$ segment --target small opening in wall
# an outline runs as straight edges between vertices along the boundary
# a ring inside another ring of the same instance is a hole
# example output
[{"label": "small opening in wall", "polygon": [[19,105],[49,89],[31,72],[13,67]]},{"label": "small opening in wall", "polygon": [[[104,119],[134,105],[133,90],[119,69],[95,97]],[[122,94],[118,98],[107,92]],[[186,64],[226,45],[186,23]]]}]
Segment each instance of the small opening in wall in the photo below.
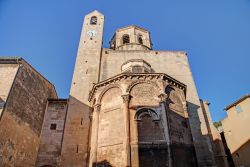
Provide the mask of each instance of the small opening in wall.
[{"label": "small opening in wall", "polygon": [[92,16],[90,20],[90,24],[92,25],[96,25],[97,23],[97,17],[96,16]]},{"label": "small opening in wall", "polygon": [[90,38],[91,41],[93,38]]},{"label": "small opening in wall", "polygon": [[50,127],[51,130],[56,130],[57,125],[55,124],[51,124]]},{"label": "small opening in wall", "polygon": [[78,145],[77,143],[76,152],[77,154],[79,150]]},{"label": "small opening in wall", "polygon": [[81,118],[81,125],[83,125],[83,118]]}]

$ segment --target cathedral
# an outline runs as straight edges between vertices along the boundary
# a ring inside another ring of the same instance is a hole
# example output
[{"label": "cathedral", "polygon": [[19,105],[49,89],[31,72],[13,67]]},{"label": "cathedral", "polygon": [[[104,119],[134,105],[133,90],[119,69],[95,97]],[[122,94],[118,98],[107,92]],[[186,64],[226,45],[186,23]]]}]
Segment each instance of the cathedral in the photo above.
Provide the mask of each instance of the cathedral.
[{"label": "cathedral", "polygon": [[149,30],[133,25],[117,29],[110,41],[110,48],[103,48],[104,15],[97,11],[93,11],[85,16],[69,95],[68,99],[60,99],[57,95],[54,86],[21,57],[0,57],[0,166],[9,167],[138,167],[228,167],[226,157],[219,135],[213,126],[209,110],[209,103],[199,98],[186,51],[175,51],[153,50]]}]

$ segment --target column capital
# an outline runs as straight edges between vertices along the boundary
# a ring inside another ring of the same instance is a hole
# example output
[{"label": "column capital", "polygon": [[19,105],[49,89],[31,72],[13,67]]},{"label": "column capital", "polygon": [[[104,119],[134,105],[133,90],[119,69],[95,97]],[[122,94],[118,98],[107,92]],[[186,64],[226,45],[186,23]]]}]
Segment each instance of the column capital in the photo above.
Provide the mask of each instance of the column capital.
[{"label": "column capital", "polygon": [[163,93],[162,93],[157,96],[160,98],[161,102],[164,102],[167,97],[168,97],[167,94]]},{"label": "column capital", "polygon": [[93,112],[91,112],[89,116],[90,121],[92,121],[93,117]]},{"label": "column capital", "polygon": [[95,104],[94,106],[94,110],[95,112],[99,112],[101,107],[101,104]]},{"label": "column capital", "polygon": [[123,98],[123,102],[126,103],[124,102],[129,102],[131,96],[129,95],[131,94],[125,94],[120,96]]}]

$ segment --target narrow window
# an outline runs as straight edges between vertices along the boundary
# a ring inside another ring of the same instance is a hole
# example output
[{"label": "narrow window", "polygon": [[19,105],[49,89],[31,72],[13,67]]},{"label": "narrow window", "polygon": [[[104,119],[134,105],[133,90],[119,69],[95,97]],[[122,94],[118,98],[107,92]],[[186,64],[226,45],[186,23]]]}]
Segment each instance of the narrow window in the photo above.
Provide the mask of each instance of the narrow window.
[{"label": "narrow window", "polygon": [[79,147],[77,143],[76,153],[80,152],[79,151]]},{"label": "narrow window", "polygon": [[50,129],[52,130],[56,130],[57,125],[55,124],[51,124]]},{"label": "narrow window", "polygon": [[143,44],[143,40],[141,34],[140,36],[139,34],[138,39],[139,44]]},{"label": "narrow window", "polygon": [[235,105],[235,108],[238,114],[239,113],[243,111],[241,107],[242,106],[237,105],[236,107]]},{"label": "narrow window", "polygon": [[92,16],[90,20],[90,24],[92,25],[96,25],[97,23],[97,17],[96,16]]},{"label": "narrow window", "polygon": [[131,43],[130,42],[129,34],[128,36],[127,34],[123,36],[122,40],[123,44]]},{"label": "narrow window", "polygon": [[81,118],[81,125],[83,125],[83,118]]}]

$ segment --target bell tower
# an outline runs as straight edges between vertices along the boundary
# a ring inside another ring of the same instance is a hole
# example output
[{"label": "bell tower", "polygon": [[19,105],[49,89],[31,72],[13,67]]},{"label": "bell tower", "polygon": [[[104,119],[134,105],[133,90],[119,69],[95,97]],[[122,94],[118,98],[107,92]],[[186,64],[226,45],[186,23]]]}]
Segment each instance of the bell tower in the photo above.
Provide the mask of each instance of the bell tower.
[{"label": "bell tower", "polygon": [[89,133],[90,123],[90,116],[91,108],[89,104],[88,98],[89,92],[92,89],[93,83],[97,83],[99,80],[99,73],[100,61],[102,46],[103,31],[104,25],[104,15],[96,10],[85,16],[79,44],[78,52],[75,64],[69,99],[68,104],[67,116],[65,125],[60,162],[62,167],[71,166],[76,166],[83,167],[87,166],[88,148]]},{"label": "bell tower", "polygon": [[70,95],[87,104],[88,104],[88,92],[92,89],[93,83],[97,83],[99,79],[99,73],[100,59],[102,44],[103,33],[104,23],[104,15],[96,10],[85,16],[84,22],[79,45],[77,58],[76,59],[74,72],[71,86]]},{"label": "bell tower", "polygon": [[110,48],[116,50],[151,50],[152,48],[152,44],[150,38],[150,32],[147,30],[143,28],[139,27],[135,25],[131,25],[117,30],[116,31],[110,42]]}]

